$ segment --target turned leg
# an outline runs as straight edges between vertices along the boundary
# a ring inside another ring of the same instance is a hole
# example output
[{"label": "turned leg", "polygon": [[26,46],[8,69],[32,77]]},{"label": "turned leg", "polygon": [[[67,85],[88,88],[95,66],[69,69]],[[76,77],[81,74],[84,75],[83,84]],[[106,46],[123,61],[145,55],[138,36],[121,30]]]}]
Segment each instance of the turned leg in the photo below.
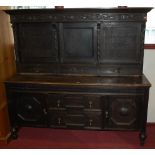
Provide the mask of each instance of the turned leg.
[{"label": "turned leg", "polygon": [[140,140],[140,145],[143,146],[146,138],[147,138],[147,136],[145,132],[140,132],[139,136]]}]

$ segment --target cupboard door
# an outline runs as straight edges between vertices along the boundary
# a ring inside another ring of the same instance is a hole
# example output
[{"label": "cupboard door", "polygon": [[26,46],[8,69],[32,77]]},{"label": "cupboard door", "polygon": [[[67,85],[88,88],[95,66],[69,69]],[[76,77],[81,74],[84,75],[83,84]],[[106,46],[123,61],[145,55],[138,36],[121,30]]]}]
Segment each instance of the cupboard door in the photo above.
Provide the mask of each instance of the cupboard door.
[{"label": "cupboard door", "polygon": [[61,51],[62,59],[61,61],[65,63],[96,63],[97,43],[97,24],[95,23],[65,23],[60,27],[62,27],[61,40]]},{"label": "cupboard door", "polygon": [[140,115],[142,105],[143,103],[142,98],[144,97],[140,96],[109,96],[108,98],[108,102],[106,103],[105,112],[105,128],[117,130],[126,129],[138,129],[140,124],[140,119],[141,113]]},{"label": "cupboard door", "polygon": [[58,60],[58,33],[57,24],[53,23],[41,23],[37,22],[39,23],[20,23],[18,26],[18,44],[18,54],[17,56],[19,60],[23,63],[29,63],[27,62],[34,63],[42,63],[57,62]]},{"label": "cupboard door", "polygon": [[106,22],[101,24],[100,37],[100,51],[99,62],[101,63],[122,64],[120,63],[129,64],[136,64],[141,62],[139,61],[143,58],[142,57],[141,47],[143,43],[141,42],[143,41],[141,37],[141,24],[139,23],[127,23],[121,22],[123,23],[113,22]]},{"label": "cupboard door", "polygon": [[15,105],[14,114],[15,112],[18,124],[22,124],[27,126],[44,126],[45,124],[46,110],[44,105],[46,101],[45,96],[41,94],[25,93],[17,93],[15,97],[14,103]]}]

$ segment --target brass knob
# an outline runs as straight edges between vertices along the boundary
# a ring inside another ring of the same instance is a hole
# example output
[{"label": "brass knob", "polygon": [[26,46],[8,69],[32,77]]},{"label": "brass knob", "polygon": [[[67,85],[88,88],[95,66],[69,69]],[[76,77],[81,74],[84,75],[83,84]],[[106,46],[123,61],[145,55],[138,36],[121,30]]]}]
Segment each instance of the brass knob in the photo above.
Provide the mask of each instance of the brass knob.
[{"label": "brass knob", "polygon": [[57,106],[59,109],[60,105],[60,100],[57,100]]},{"label": "brass knob", "polygon": [[108,118],[109,118],[109,112],[107,110],[105,113],[105,117]]},{"label": "brass knob", "polygon": [[91,110],[93,102],[91,101],[89,101],[89,107]]},{"label": "brass knob", "polygon": [[44,114],[47,114],[47,112],[45,108],[43,110]]},{"label": "brass knob", "polygon": [[92,125],[93,120],[91,118],[89,121],[89,126],[93,126]]},{"label": "brass knob", "polygon": [[31,104],[30,106],[29,104],[27,107],[28,110],[31,110],[32,108]]},{"label": "brass knob", "polygon": [[59,116],[58,121],[59,126],[61,123],[61,118]]}]

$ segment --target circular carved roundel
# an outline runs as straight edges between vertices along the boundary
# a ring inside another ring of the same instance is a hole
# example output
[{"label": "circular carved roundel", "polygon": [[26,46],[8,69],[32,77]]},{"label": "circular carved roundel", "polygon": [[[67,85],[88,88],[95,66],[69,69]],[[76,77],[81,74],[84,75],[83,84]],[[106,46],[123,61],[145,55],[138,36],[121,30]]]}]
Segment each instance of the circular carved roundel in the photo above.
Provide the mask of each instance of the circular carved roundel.
[{"label": "circular carved roundel", "polygon": [[134,100],[133,99],[123,98],[119,98],[117,99],[118,98],[114,99],[112,103],[111,104],[111,120],[112,120],[114,124],[119,125],[130,125],[135,122],[136,118],[136,104]]}]

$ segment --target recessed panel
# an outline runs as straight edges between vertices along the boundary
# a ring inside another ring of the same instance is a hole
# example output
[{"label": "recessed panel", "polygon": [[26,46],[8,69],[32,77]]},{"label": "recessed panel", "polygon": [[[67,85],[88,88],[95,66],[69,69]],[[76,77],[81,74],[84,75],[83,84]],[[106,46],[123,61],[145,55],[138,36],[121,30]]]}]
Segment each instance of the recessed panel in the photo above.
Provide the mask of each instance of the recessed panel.
[{"label": "recessed panel", "polygon": [[16,113],[18,121],[19,122],[22,124],[29,125],[43,125],[45,122],[44,118],[45,120],[44,107],[45,101],[46,101],[43,95],[40,94],[18,93],[16,97],[15,102],[16,104],[14,105],[16,110]]},{"label": "recessed panel", "polygon": [[96,59],[96,52],[95,54],[96,48],[96,37],[95,24],[79,24],[77,23],[73,24],[69,23],[71,24],[64,24],[63,29],[63,48],[62,52],[63,58],[63,62],[73,62],[71,63],[77,62],[75,63],[81,62],[86,63],[91,62]]},{"label": "recessed panel", "polygon": [[57,32],[56,27],[52,27],[54,26],[50,23],[23,23],[19,25],[19,57],[21,62],[34,62],[45,63],[50,62],[57,61],[58,50]]},{"label": "recessed panel", "polygon": [[101,39],[100,61],[100,62],[109,63],[113,62],[114,63],[137,63],[139,62],[141,58],[140,45],[141,42],[140,37],[141,25],[139,24],[119,23],[106,23],[102,25],[101,34],[102,38]]},{"label": "recessed panel", "polygon": [[76,29],[75,28],[71,28],[69,29],[65,29],[64,32],[64,36],[65,54],[66,57],[91,57],[93,56],[92,45],[93,41],[92,40],[93,30],[91,29],[84,29],[80,28]]},{"label": "recessed panel", "polygon": [[126,128],[127,129],[135,129],[139,128],[139,123],[140,107],[141,109],[140,103],[142,103],[141,96],[121,96],[117,95],[119,96],[109,96],[108,101],[108,109],[105,113],[107,121],[107,125],[106,123],[107,128],[112,128],[117,130]]}]

